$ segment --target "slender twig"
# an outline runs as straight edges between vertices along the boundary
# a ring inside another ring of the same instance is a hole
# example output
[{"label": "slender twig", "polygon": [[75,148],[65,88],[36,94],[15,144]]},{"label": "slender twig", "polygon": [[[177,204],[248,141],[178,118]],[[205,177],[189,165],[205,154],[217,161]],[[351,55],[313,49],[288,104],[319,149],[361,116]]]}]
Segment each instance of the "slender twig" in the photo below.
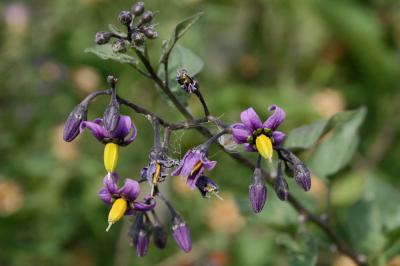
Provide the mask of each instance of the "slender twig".
[{"label": "slender twig", "polygon": [[201,103],[203,107],[204,111],[205,117],[207,117],[211,114],[210,113],[204,98],[199,90],[197,90],[193,93],[197,96]]}]

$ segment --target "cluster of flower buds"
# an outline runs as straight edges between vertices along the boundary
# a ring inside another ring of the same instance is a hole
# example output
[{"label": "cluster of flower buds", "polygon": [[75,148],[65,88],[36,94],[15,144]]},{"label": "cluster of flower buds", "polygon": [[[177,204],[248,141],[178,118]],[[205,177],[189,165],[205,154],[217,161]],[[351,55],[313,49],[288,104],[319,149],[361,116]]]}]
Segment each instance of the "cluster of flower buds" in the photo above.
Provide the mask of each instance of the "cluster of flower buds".
[{"label": "cluster of flower buds", "polygon": [[282,200],[287,200],[289,192],[289,188],[282,172],[282,161],[284,161],[286,169],[290,176],[294,177],[297,183],[307,192],[311,187],[311,179],[309,170],[303,162],[290,151],[280,147],[285,138],[285,133],[276,130],[286,117],[284,110],[276,105],[271,105],[268,110],[274,113],[263,123],[253,108],[249,108],[241,113],[241,123],[236,123],[231,126],[233,137],[236,143],[243,144],[246,151],[260,153],[256,168],[253,175],[253,180],[249,188],[249,199],[254,212],[257,213],[261,211],[265,204],[267,196],[267,189],[262,171],[260,167],[262,157],[272,162],[274,150],[278,153],[279,160],[277,165],[277,175],[275,181],[275,191],[278,197]]},{"label": "cluster of flower buds", "polygon": [[112,45],[113,52],[124,53],[127,51],[127,46],[132,45],[138,47],[142,46],[145,43],[146,39],[154,39],[158,37],[158,33],[155,29],[155,26],[151,23],[154,17],[154,13],[149,10],[145,10],[144,2],[137,2],[132,6],[131,11],[124,10],[119,13],[118,18],[119,22],[127,28],[127,32],[123,34],[118,32],[114,32],[105,31],[97,32],[95,36],[95,42],[100,45],[107,44],[113,38],[115,39]]}]

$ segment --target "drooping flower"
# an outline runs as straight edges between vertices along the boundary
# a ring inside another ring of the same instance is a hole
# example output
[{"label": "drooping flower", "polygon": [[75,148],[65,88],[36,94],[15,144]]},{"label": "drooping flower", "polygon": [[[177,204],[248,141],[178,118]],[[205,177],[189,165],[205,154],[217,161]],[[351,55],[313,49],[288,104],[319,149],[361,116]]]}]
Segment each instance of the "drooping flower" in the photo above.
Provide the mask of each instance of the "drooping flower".
[{"label": "drooping flower", "polygon": [[199,190],[202,197],[210,197],[210,194],[214,195],[220,199],[223,199],[218,195],[219,191],[219,186],[210,178],[206,176],[202,175],[197,179],[196,186]]},{"label": "drooping flower", "polygon": [[199,84],[198,81],[189,75],[187,70],[183,69],[182,69],[178,71],[176,76],[176,80],[180,86],[182,90],[183,90],[188,93],[192,93],[196,92],[199,88]]},{"label": "drooping flower", "polygon": [[274,113],[263,123],[253,108],[249,108],[242,112],[240,117],[242,122],[232,125],[232,134],[236,143],[240,144],[244,144],[245,149],[248,151],[257,151],[260,155],[266,159],[271,160],[274,148],[279,147],[285,138],[285,134],[276,130],[278,127],[285,119],[285,111],[276,105],[271,105],[268,110]]},{"label": "drooping flower", "polygon": [[119,177],[117,173],[112,173],[105,176],[103,182],[104,186],[99,192],[99,196],[101,200],[107,204],[112,205],[108,218],[108,222],[109,224],[106,230],[107,232],[112,224],[113,224],[120,220],[124,215],[128,215],[132,214],[134,210],[145,211],[152,210],[155,206],[155,201],[150,197],[145,197],[145,202],[140,202],[136,200],[139,195],[140,191],[140,187],[138,182],[134,180],[130,179],[125,179],[124,185],[119,189],[117,183]]},{"label": "drooping flower", "polygon": [[187,151],[187,152],[182,159],[177,169],[176,169],[170,174],[173,176],[182,176],[187,178],[187,183],[189,187],[193,189],[196,187],[196,183],[198,179],[203,173],[205,169],[209,170],[209,171],[213,169],[216,165],[217,161],[211,161],[207,158],[206,153],[203,149],[199,148],[195,148]]},{"label": "drooping flower", "polygon": [[104,120],[102,118],[98,118],[92,121],[85,121],[80,124],[80,132],[87,128],[91,131],[94,137],[100,141],[106,144],[104,151],[104,164],[106,169],[108,173],[112,173],[115,169],[117,164],[119,151],[119,146],[125,146],[131,143],[135,139],[137,135],[137,131],[135,126],[132,122],[130,116],[120,115],[118,122],[114,130],[112,131],[107,130],[104,124]]}]

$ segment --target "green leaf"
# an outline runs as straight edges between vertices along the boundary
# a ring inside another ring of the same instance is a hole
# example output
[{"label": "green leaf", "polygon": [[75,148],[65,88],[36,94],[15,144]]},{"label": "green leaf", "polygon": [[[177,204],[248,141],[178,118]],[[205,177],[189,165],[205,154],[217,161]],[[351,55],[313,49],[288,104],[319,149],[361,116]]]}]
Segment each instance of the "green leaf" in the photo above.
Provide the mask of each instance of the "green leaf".
[{"label": "green leaf", "polygon": [[163,43],[163,52],[160,59],[160,62],[164,62],[167,59],[175,45],[178,40],[194,25],[203,14],[203,12],[200,12],[187,18],[180,22],[176,25],[170,40]]},{"label": "green leaf", "polygon": [[324,121],[319,121],[297,128],[296,128],[289,133],[284,144],[285,148],[296,149],[307,149],[314,145],[325,132],[326,128],[328,124],[328,120],[322,120]]},{"label": "green leaf", "polygon": [[[200,57],[199,57],[190,50],[179,45],[178,44],[174,50],[171,53],[169,61],[168,70],[168,75],[169,85],[171,90],[175,95],[182,103],[186,104],[188,99],[190,95],[182,90],[176,81],[176,75],[177,71],[183,68],[187,70],[191,75],[195,75],[199,73],[203,68],[204,64]],[[164,77],[164,70],[163,65],[160,65],[158,72],[159,77]],[[170,103],[169,99],[162,93],[163,99]]]},{"label": "green leaf", "polygon": [[127,37],[127,33],[119,29],[119,28],[112,24],[108,24],[108,27],[111,33],[115,34],[122,37]]},{"label": "green leaf", "polygon": [[336,116],[330,120],[330,126],[336,126],[330,137],[317,147],[315,151],[309,160],[308,165],[314,174],[321,178],[324,178],[337,172],[343,168],[351,159],[358,145],[359,141],[358,130],[366,115],[366,108],[361,108],[354,111],[344,113]]},{"label": "green leaf", "polygon": [[92,53],[104,60],[113,60],[122,63],[137,65],[137,60],[133,57],[124,53],[114,53],[111,47],[111,44],[105,44],[103,45],[96,45],[85,49],[84,52],[88,53]]},{"label": "green leaf", "polygon": [[289,235],[283,234],[278,237],[277,242],[286,247],[287,251],[289,255],[289,265],[294,266],[312,266],[316,265],[318,257],[318,246],[316,240],[309,234],[302,233],[296,237],[296,239],[291,238]]}]

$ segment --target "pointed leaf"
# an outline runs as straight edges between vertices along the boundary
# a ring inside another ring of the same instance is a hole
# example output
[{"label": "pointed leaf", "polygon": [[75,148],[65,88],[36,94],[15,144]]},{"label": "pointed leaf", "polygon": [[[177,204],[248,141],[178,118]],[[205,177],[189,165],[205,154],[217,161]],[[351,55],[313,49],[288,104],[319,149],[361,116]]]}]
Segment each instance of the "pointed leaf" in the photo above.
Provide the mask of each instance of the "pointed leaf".
[{"label": "pointed leaf", "polygon": [[114,53],[111,47],[111,44],[106,44],[104,45],[96,45],[85,49],[84,51],[87,53],[92,53],[104,60],[113,60],[121,63],[132,64],[137,65],[137,60],[133,57],[127,54],[123,53]]}]

